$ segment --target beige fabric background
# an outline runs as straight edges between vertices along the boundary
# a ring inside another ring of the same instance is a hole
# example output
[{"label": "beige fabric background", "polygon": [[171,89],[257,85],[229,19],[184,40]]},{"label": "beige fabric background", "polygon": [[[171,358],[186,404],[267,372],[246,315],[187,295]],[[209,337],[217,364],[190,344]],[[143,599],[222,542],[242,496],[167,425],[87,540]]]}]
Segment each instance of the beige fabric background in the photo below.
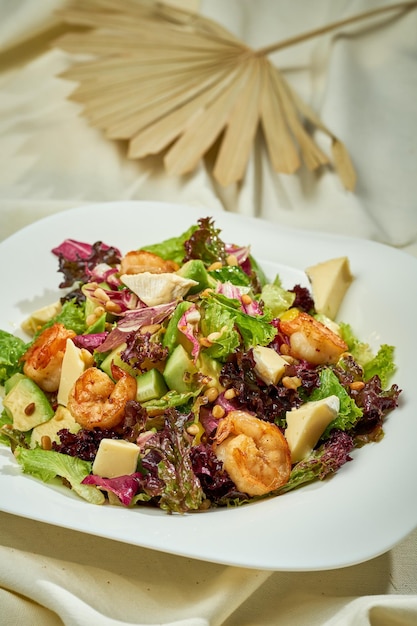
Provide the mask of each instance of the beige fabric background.
[{"label": "beige fabric background", "polygon": [[[200,209],[218,208],[298,227],[321,230],[377,240],[417,256],[416,178],[417,10],[383,23],[364,24],[315,39],[276,54],[272,57],[304,99],[312,105],[326,123],[347,145],[359,175],[356,194],[348,194],[330,171],[317,178],[304,170],[294,177],[273,174],[260,141],[256,145],[243,183],[223,190],[212,180],[203,161],[192,175],[179,179],[166,177],[157,157],[139,163],[127,161],[123,144],[109,142],[80,115],[80,107],[66,98],[74,87],[57,75],[71,64],[71,57],[49,46],[64,29],[53,12],[66,0],[1,0],[0,5],[0,240],[39,218],[89,202],[141,199],[184,202]],[[257,625],[312,626],[410,626],[417,623],[417,535],[416,531],[391,551],[364,564],[329,572],[299,573],[266,572],[221,566],[162,554],[0,513],[0,625],[65,625],[173,624],[184,626],[253,626]],[[384,4],[375,0],[201,0],[182,1],[219,21],[255,48],[344,17]]]}]

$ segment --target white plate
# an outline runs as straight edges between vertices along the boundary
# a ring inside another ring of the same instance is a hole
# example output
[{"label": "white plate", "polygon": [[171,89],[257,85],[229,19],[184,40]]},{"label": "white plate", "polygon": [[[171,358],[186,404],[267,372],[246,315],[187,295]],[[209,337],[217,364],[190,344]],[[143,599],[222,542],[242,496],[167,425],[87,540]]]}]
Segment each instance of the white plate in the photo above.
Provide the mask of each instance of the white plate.
[{"label": "white plate", "polygon": [[198,514],[171,515],[155,510],[90,505],[61,486],[50,486],[22,474],[8,449],[0,445],[0,508],[6,512],[60,526],[166,552],[224,564],[272,570],[304,571],[337,568],[365,561],[387,551],[417,526],[416,478],[417,474],[417,386],[415,380],[415,324],[417,260],[393,249],[366,241],[290,229],[255,219],[250,219],[224,212],[203,211],[183,206],[144,202],[140,203],[113,203],[83,207],[44,219],[18,232],[0,245],[1,289],[0,328],[10,332],[18,332],[20,322],[34,310],[56,300],[59,293],[57,286],[62,276],[57,270],[57,259],[49,251],[67,237],[92,243],[98,240],[120,247],[123,252],[179,234],[202,217],[213,216],[225,241],[252,245],[252,252],[267,270],[272,279],[277,271],[289,288],[297,282],[307,284],[303,269],[311,264],[341,255],[348,255],[355,278],[338,317],[350,323],[359,336],[376,348],[383,342],[395,345],[398,370],[394,380],[402,390],[400,406],[386,419],[384,440],[353,452],[354,460],[344,466],[333,478],[272,499],[235,509],[220,509]]}]

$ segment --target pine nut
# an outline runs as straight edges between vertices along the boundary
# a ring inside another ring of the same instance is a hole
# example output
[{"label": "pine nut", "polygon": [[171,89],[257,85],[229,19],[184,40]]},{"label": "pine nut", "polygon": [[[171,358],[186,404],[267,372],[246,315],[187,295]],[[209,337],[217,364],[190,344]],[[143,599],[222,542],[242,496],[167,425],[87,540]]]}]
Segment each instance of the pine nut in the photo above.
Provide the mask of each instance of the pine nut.
[{"label": "pine nut", "polygon": [[212,263],[208,268],[207,267],[208,271],[212,271],[220,269],[223,267],[222,263],[219,261]]},{"label": "pine nut", "polygon": [[236,393],[235,389],[231,388],[228,388],[224,393],[224,395],[225,399],[230,400],[236,397]]},{"label": "pine nut", "polygon": [[225,416],[225,410],[219,405],[215,405],[212,410],[213,417],[216,419],[219,419]]},{"label": "pine nut", "polygon": [[110,298],[103,289],[104,288],[98,287],[94,292],[93,294],[97,299],[102,300],[106,302],[110,300]]},{"label": "pine nut", "polygon": [[51,438],[47,435],[43,435],[41,438],[41,445],[42,449],[46,450],[50,450],[52,449],[52,445]]},{"label": "pine nut", "polygon": [[114,302],[109,300],[110,301],[106,302],[105,307],[106,311],[110,313],[119,313],[121,312],[121,308],[118,304]]},{"label": "pine nut", "polygon": [[217,398],[219,394],[218,395],[218,391],[215,387],[211,387],[206,390],[205,395],[209,403],[210,402],[214,402]]},{"label": "pine nut", "polygon": [[362,381],[355,381],[351,383],[350,384],[349,386],[351,390],[358,391],[362,390],[365,386],[365,383]]},{"label": "pine nut", "polygon": [[29,416],[33,414],[35,412],[36,406],[34,402],[31,402],[25,407],[24,411],[25,415]]},{"label": "pine nut", "polygon": [[252,303],[252,298],[247,294],[243,294],[241,298],[243,304],[248,305]]},{"label": "pine nut", "polygon": [[217,340],[221,337],[222,333],[218,331],[214,331],[207,336],[207,338],[209,342],[213,342]]},{"label": "pine nut", "polygon": [[296,376],[291,377],[289,376],[285,376],[282,378],[282,382],[283,386],[289,389],[296,389],[300,386],[301,386],[302,382],[300,378]]},{"label": "pine nut", "polygon": [[188,427],[187,428],[187,433],[194,436],[198,434],[199,432],[199,428],[197,424],[195,422]]},{"label": "pine nut", "polygon": [[236,256],[232,254],[231,254],[227,256],[226,261],[227,265],[230,266],[236,266],[238,265],[238,261]]},{"label": "pine nut", "polygon": [[153,334],[158,331],[161,327],[161,324],[153,324],[149,325],[146,325],[140,328],[140,334],[146,334],[148,333]]},{"label": "pine nut", "polygon": [[281,354],[282,358],[290,365],[297,364],[299,361],[295,358],[289,355],[287,355]]}]

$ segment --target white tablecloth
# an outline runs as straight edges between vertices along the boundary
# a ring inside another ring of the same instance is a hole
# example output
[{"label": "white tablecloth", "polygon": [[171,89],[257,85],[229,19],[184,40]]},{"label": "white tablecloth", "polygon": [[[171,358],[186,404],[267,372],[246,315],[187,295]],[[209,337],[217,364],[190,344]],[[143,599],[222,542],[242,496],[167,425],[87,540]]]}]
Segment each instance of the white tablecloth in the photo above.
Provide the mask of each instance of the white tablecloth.
[{"label": "white tablecloth", "polygon": [[[83,204],[119,200],[149,200],[174,201],[206,211],[218,208],[294,226],[373,239],[417,255],[416,170],[417,129],[415,104],[417,93],[417,10],[383,21],[361,23],[284,50],[271,57],[302,96],[315,109],[327,126],[346,144],[358,174],[356,193],[347,193],[331,170],[318,177],[304,170],[293,176],[273,174],[261,143],[256,143],[243,182],[225,189],[214,182],[203,161],[194,173],[182,178],[167,177],[157,156],[137,162],[127,160],[124,144],[107,140],[81,116],[80,106],[67,99],[74,85],[57,76],[72,63],[71,56],[49,45],[66,28],[53,13],[66,0],[3,0],[0,7],[0,234],[1,240],[36,219]],[[363,564],[328,572],[292,573],[255,571],[206,563],[150,551],[0,513],[0,624],[57,625],[175,624],[184,626],[325,625],[409,625],[417,623],[417,531],[388,553]],[[256,0],[201,0],[181,3],[196,7],[205,15],[217,20],[251,45],[257,48],[382,4],[371,0]]]}]

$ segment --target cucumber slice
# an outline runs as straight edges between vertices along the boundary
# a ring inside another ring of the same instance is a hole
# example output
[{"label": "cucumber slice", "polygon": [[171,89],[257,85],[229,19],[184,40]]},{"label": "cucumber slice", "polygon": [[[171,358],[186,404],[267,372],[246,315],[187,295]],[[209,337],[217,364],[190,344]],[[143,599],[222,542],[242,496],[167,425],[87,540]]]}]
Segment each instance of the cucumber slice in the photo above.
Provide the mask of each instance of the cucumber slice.
[{"label": "cucumber slice", "polygon": [[157,369],[152,369],[137,377],[137,393],[136,397],[137,401],[141,403],[160,398],[168,391],[168,389],[163,376]]},{"label": "cucumber slice", "polygon": [[111,367],[112,363],[129,373],[130,375],[135,376],[137,375],[137,371],[122,360],[120,355],[126,347],[126,343],[123,343],[110,352],[100,365],[100,368],[112,379]]},{"label": "cucumber slice", "polygon": [[186,393],[192,390],[193,386],[189,381],[190,376],[196,373],[197,369],[187,352],[180,343],[174,350],[168,359],[165,366],[164,375],[165,382],[171,390],[175,390],[180,393]]},{"label": "cucumber slice", "polygon": [[181,343],[184,339],[184,335],[178,329],[178,324],[180,320],[183,315],[192,305],[192,303],[187,301],[181,301],[177,306],[168,324],[165,334],[163,338],[163,346],[168,348],[169,354],[170,356],[172,354],[176,346]]}]

